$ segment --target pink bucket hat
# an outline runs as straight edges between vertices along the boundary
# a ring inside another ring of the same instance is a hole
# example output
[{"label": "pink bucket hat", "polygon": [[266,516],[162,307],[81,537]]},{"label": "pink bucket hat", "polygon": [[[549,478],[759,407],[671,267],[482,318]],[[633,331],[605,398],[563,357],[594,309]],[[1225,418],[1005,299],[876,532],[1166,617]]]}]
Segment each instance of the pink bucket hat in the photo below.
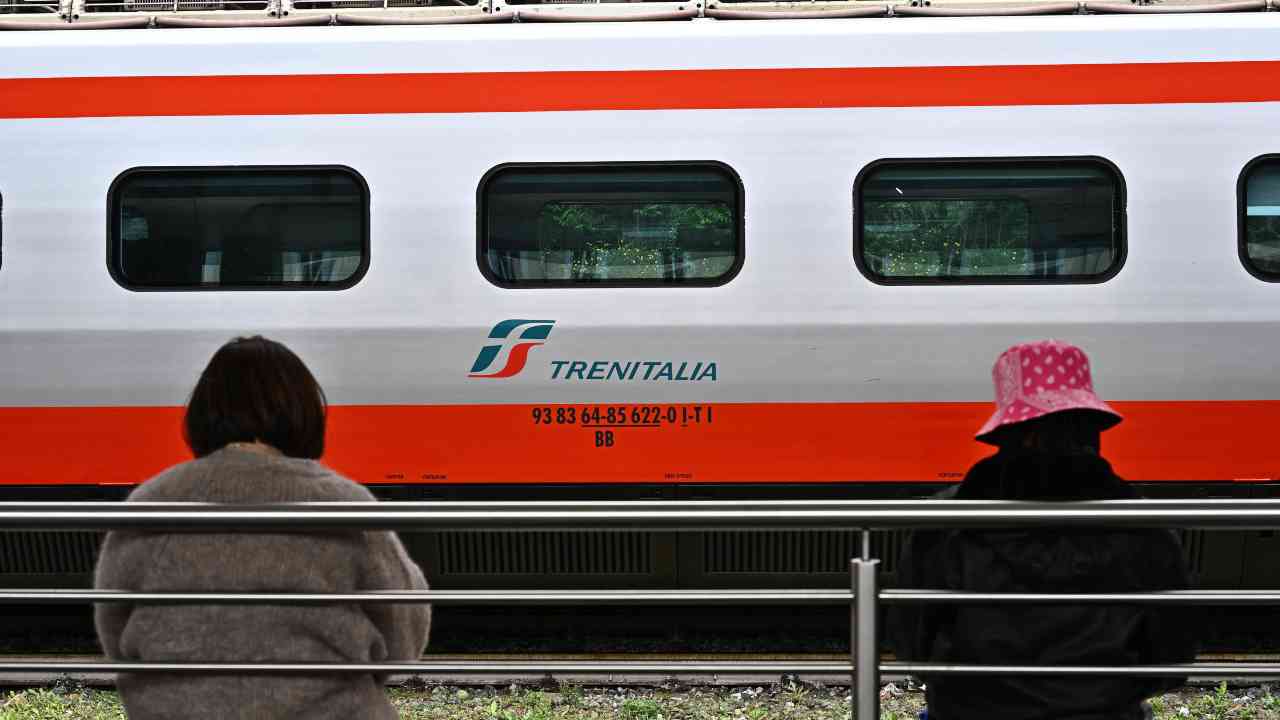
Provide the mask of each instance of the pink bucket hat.
[{"label": "pink bucket hat", "polygon": [[1071,344],[1055,340],[1044,340],[1014,345],[999,356],[992,370],[997,410],[978,432],[975,439],[991,443],[991,435],[999,428],[1067,410],[1090,410],[1105,414],[1102,429],[1110,428],[1122,420],[1122,416],[1095,395],[1088,359],[1081,349]]}]

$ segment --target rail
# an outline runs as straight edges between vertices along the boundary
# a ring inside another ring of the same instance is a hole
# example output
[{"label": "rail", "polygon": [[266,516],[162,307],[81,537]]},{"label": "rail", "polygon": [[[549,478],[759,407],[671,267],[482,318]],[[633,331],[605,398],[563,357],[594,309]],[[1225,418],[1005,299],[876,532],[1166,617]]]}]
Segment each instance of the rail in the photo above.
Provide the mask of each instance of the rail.
[{"label": "rail", "polygon": [[449,0],[0,0],[0,30],[282,27],[324,25],[418,25],[562,22],[631,22],[703,20],[734,21],[809,19],[844,20],[859,18],[966,17],[1017,17],[1037,15],[1067,15],[1261,13],[1280,9],[1280,0],[811,0],[802,4],[791,0],[711,0],[691,3],[686,0]]},{"label": "rail", "polygon": [[1194,663],[1130,666],[1040,666],[880,661],[876,621],[882,604],[984,603],[1039,604],[1058,602],[1154,605],[1280,605],[1280,591],[1254,590],[1214,591],[1192,590],[1134,593],[984,593],[909,589],[879,589],[877,559],[871,557],[870,531],[895,528],[969,528],[1054,526],[1280,529],[1280,500],[1160,500],[1041,503],[990,501],[727,501],[315,503],[263,506],[230,506],[196,503],[82,503],[0,502],[0,530],[87,530],[124,529],[171,532],[246,531],[271,532],[372,529],[409,530],[664,530],[671,531],[856,528],[862,531],[861,556],[850,560],[851,587],[847,590],[781,590],[389,591],[333,594],[253,593],[167,593],[108,590],[0,590],[0,604],[26,603],[123,602],[142,604],[229,603],[316,604],[330,602],[428,602],[440,604],[820,604],[849,605],[851,616],[850,661],[846,662],[489,662],[301,663],[0,662],[0,671],[19,673],[78,672],[199,673],[558,674],[589,672],[667,675],[678,673],[743,674],[850,674],[853,717],[878,718],[881,673],[972,676],[981,675],[1271,677],[1280,675],[1280,663]]}]

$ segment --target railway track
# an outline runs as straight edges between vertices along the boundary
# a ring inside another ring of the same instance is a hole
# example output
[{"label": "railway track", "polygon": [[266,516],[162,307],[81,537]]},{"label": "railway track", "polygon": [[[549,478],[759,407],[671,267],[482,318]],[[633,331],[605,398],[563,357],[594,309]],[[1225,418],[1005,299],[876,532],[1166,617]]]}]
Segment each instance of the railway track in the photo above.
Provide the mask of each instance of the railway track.
[{"label": "railway track", "polygon": [[[424,655],[419,664],[423,671],[408,675],[391,675],[389,684],[400,684],[411,678],[416,683],[472,686],[551,685],[560,683],[638,687],[666,685],[713,686],[768,685],[789,677],[798,681],[828,685],[848,685],[849,674],[840,670],[849,662],[846,653],[631,653],[445,653]],[[29,671],[19,672],[0,670],[0,688],[25,688],[67,683],[103,688],[113,686],[112,674],[82,670],[80,666],[105,662],[99,655],[46,653],[42,654],[0,654],[0,663],[23,664]],[[1197,662],[1222,666],[1280,662],[1280,652],[1257,653],[1205,653],[1197,657]],[[1241,675],[1228,683],[1253,685],[1280,681],[1280,676]],[[723,672],[720,667],[731,663],[758,666],[750,672]],[[1222,680],[1192,676],[1188,685],[1216,685]],[[884,682],[902,682],[906,676],[890,673],[883,674]],[[530,671],[534,666],[555,668],[554,672]],[[892,662],[894,656],[886,654],[881,661]],[[685,671],[672,670],[679,665],[690,669]],[[66,665],[69,670],[60,670],[55,665]]]}]

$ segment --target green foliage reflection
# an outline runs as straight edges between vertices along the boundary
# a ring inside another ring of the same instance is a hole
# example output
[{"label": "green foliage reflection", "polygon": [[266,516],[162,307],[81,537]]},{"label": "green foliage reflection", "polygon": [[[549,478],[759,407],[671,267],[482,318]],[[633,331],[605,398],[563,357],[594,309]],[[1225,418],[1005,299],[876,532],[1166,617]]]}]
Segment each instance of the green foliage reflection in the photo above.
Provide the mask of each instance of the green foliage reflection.
[{"label": "green foliage reflection", "polygon": [[689,279],[714,278],[724,274],[733,264],[735,253],[732,213],[728,205],[721,202],[601,203],[572,203],[561,202],[544,205],[538,217],[538,248],[544,266],[568,265],[568,276],[575,280],[616,279]]},{"label": "green foliage reflection", "polygon": [[943,277],[957,275],[1023,275],[1028,273],[1032,261],[1029,251],[1030,216],[1026,204],[1019,200],[905,200],[867,200],[864,205],[863,256],[873,272],[890,277]]}]

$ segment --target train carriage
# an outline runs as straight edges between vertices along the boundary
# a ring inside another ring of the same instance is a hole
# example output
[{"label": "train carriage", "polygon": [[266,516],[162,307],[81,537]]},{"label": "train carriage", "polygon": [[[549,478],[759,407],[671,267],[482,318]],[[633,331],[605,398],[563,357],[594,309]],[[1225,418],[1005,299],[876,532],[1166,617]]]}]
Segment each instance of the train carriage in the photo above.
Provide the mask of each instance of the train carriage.
[{"label": "train carriage", "polygon": [[[389,498],[901,497],[927,494],[956,481],[987,449],[971,438],[990,408],[990,363],[1007,344],[1051,336],[1082,344],[1096,362],[1100,393],[1128,418],[1103,441],[1120,474],[1155,496],[1275,496],[1280,465],[1271,440],[1280,415],[1275,359],[1280,325],[1280,13],[839,18],[568,23],[473,23],[418,26],[231,27],[0,33],[0,308],[0,492],[6,499],[113,497],[186,455],[178,423],[189,388],[213,349],[235,334],[260,333],[290,344],[315,371],[331,402],[327,463]],[[841,583],[853,533],[424,534],[412,542],[439,587],[511,583],[733,585]],[[1280,585],[1280,539],[1262,533],[1192,534],[1188,547],[1207,586]],[[81,580],[92,564],[93,535],[22,533],[0,537],[0,579],[11,585]],[[711,12],[678,6],[679,18]]]}]

